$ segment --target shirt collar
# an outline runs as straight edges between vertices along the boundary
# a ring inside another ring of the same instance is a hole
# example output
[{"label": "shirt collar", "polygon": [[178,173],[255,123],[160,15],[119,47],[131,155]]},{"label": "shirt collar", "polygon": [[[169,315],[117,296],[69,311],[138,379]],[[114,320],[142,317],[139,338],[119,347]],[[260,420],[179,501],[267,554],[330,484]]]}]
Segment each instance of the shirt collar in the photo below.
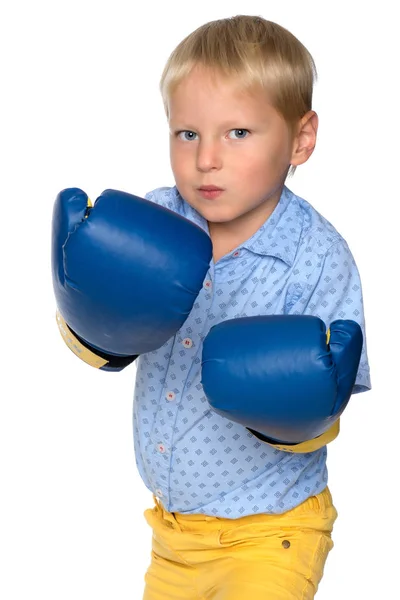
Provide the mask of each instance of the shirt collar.
[{"label": "shirt collar", "polygon": [[[300,209],[298,197],[284,185],[280,199],[274,210],[261,227],[247,240],[239,246],[259,255],[272,256],[280,259],[290,266],[292,266],[294,261],[303,225],[303,217]],[[184,216],[198,225],[209,234],[207,221],[192,207],[181,197],[183,201],[184,211]],[[177,196],[181,196],[177,189]]]}]

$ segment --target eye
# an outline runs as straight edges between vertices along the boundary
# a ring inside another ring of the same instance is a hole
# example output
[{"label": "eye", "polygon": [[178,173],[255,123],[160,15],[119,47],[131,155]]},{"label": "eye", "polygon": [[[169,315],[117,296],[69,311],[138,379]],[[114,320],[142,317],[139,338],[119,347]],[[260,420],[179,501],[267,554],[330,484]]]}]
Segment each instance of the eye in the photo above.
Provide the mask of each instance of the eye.
[{"label": "eye", "polygon": [[176,134],[178,138],[184,141],[190,141],[194,140],[197,134],[192,131],[186,130],[182,131],[180,131]]},{"label": "eye", "polygon": [[249,131],[245,129],[234,129],[230,131],[229,134],[233,133],[237,134],[237,137],[231,138],[229,139],[245,139],[249,133]]}]

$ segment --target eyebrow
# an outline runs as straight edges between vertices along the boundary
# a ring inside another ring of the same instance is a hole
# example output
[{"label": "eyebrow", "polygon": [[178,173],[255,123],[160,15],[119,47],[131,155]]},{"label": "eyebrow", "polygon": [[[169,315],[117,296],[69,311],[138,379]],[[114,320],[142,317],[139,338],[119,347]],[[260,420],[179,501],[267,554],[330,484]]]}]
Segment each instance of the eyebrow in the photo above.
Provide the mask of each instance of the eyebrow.
[{"label": "eyebrow", "polygon": [[[245,123],[241,124],[239,118],[237,121],[229,120],[219,124],[219,127],[224,128],[222,129],[229,128],[238,128],[236,127],[241,126],[250,125]],[[172,123],[170,123],[170,127],[173,129],[192,130],[198,129],[194,125],[182,123],[180,125],[178,120],[177,122],[179,124]]]}]

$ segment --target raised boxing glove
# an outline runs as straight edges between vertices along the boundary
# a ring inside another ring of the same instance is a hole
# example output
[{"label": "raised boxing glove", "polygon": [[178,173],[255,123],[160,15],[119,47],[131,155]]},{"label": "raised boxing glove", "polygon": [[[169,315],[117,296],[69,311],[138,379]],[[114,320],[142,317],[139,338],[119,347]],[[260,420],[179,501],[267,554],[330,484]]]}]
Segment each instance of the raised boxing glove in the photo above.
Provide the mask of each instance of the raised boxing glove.
[{"label": "raised boxing glove", "polygon": [[331,323],[328,335],[323,321],[316,316],[274,315],[238,318],[222,322],[213,327],[204,340],[202,362],[202,384],[209,403],[216,412],[232,420],[242,424],[261,440],[274,445],[279,449],[294,452],[307,452],[321,447],[336,437],[339,430],[339,418],[351,396],[360,360],[363,338],[360,326],[352,320],[337,320]]},{"label": "raised boxing glove", "polygon": [[54,292],[58,308],[57,318],[61,333],[70,349],[87,363],[101,369],[119,371],[141,354],[159,348],[178,331],[186,319],[201,288],[212,257],[211,239],[200,227],[170,210],[139,197],[120,191],[106,190],[97,199],[93,207],[85,192],[77,188],[68,188],[59,193],[54,204],[52,238],[52,268]]}]

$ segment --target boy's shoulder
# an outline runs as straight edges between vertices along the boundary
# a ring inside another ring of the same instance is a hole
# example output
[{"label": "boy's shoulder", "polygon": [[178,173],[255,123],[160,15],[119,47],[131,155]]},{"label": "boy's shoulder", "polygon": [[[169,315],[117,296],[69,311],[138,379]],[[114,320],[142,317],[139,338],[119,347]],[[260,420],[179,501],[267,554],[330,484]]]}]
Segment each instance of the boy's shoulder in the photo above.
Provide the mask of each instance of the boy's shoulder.
[{"label": "boy's shoulder", "polygon": [[162,187],[156,188],[150,191],[145,194],[145,199],[170,209],[181,214],[183,201],[175,185],[174,187]]},{"label": "boy's shoulder", "polygon": [[201,227],[202,229],[207,230],[207,222],[198,212],[185,201],[180,194],[176,186],[171,187],[160,187],[146,193],[144,198],[150,201],[169,209],[174,212],[182,216]]},{"label": "boy's shoulder", "polygon": [[347,242],[332,223],[317,210],[314,207],[311,203],[286,188],[289,195],[291,208],[295,213],[298,218],[301,232],[299,238],[299,244],[315,246],[322,252],[327,251],[334,246],[339,245],[347,246]]},{"label": "boy's shoulder", "polygon": [[159,204],[165,205],[168,203],[172,203],[176,200],[178,196],[176,186],[173,187],[163,186],[150,191],[146,193],[144,197],[152,202]]}]

